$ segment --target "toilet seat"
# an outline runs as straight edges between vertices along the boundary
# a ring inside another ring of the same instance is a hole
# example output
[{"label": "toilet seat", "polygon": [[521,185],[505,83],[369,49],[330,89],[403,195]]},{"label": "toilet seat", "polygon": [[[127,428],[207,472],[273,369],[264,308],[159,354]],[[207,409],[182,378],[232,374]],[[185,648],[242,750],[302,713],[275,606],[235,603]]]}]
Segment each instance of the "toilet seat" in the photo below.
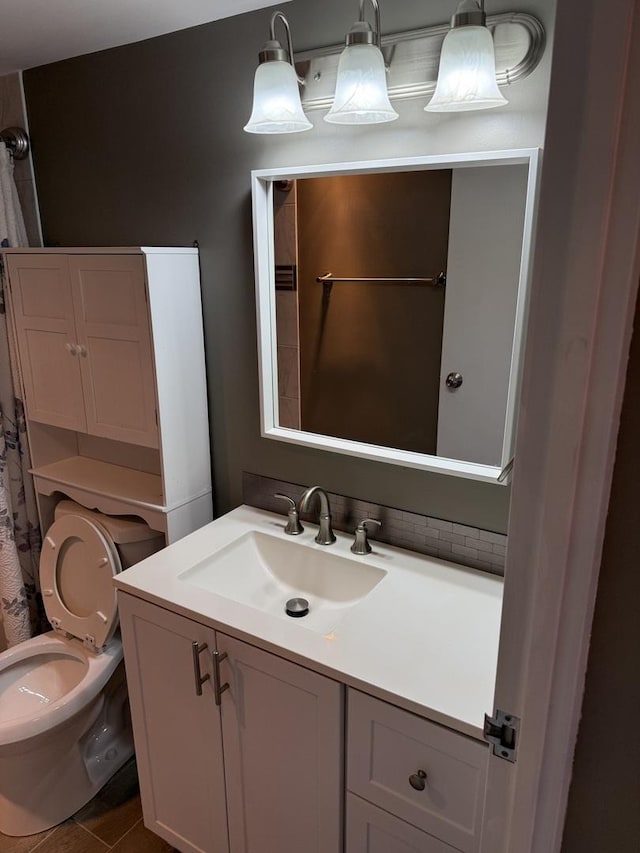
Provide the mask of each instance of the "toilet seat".
[{"label": "toilet seat", "polygon": [[[123,658],[122,645],[119,637],[114,637],[101,655],[91,654],[73,639],[66,639],[52,631],[36,636],[0,653],[0,749],[9,746],[18,748],[20,743],[42,735],[46,737],[57,727],[66,725],[93,702],[102,690]],[[36,701],[28,708],[20,694],[24,688],[29,689],[30,673],[59,660],[77,664],[64,685],[60,685],[55,694],[41,695],[42,704],[39,709]]]},{"label": "toilet seat", "polygon": [[118,623],[116,591],[113,582],[113,576],[121,571],[120,561],[116,548],[105,530],[97,523],[86,517],[70,514],[56,519],[46,534],[40,561],[40,580],[46,613],[55,631],[80,639],[93,652],[102,649],[112,637]]}]

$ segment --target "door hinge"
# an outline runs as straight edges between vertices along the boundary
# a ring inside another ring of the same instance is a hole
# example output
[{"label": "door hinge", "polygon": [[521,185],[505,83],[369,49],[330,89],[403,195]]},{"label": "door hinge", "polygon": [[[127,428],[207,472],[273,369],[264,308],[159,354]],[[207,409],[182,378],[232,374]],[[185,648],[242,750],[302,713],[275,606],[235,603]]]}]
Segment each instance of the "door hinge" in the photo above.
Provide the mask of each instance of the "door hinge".
[{"label": "door hinge", "polygon": [[512,714],[496,709],[495,716],[491,717],[485,714],[484,723],[484,737],[486,741],[493,745],[493,754],[499,757],[514,763],[517,756],[517,746],[520,723],[520,719]]}]

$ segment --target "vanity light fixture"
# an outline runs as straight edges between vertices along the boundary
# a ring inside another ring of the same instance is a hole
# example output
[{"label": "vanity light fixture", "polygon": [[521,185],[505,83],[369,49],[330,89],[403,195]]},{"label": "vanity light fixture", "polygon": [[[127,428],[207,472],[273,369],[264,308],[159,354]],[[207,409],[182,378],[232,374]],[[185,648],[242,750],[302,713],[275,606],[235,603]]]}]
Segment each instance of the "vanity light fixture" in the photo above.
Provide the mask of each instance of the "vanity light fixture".
[{"label": "vanity light fixture", "polygon": [[359,18],[353,25],[346,37],[346,44],[339,61],[334,99],[330,111],[323,117],[326,122],[334,124],[355,125],[385,123],[397,119],[398,115],[391,105],[388,94],[385,62],[381,49],[380,9],[378,0],[370,0],[375,16],[375,31],[365,19],[365,0],[359,0]]},{"label": "vanity light fixture", "polygon": [[[371,0],[375,15],[374,27],[365,21],[365,0],[359,0],[359,18],[347,36],[347,43],[309,50],[294,57],[289,25],[282,12],[275,12],[271,18],[270,39],[259,54],[260,63],[255,76],[253,112],[245,130],[252,133],[281,134],[309,130],[312,126],[305,113],[315,110],[329,110],[324,119],[330,123],[354,125],[393,121],[398,117],[391,103],[396,100],[433,96],[425,108],[426,112],[449,112],[484,109],[508,103],[497,87],[517,83],[535,70],[545,52],[545,32],[542,23],[530,14],[514,11],[485,15],[484,0],[461,0],[450,23],[434,25],[420,29],[381,36],[379,0]],[[286,29],[287,50],[275,38],[275,25],[279,18]]]},{"label": "vanity light fixture", "polygon": [[508,103],[499,90],[497,85],[494,47],[492,35],[487,27],[483,0],[461,0],[451,21],[451,28],[447,34],[442,45],[436,89],[432,98],[424,110],[430,112],[456,112],[494,108]]},{"label": "vanity light fixture", "polygon": [[[264,45],[259,54],[259,64],[256,70],[254,81],[253,104],[251,116],[244,128],[246,132],[258,134],[273,134],[294,133],[308,130],[313,127],[303,112],[300,95],[299,86],[304,84],[303,78],[299,77],[293,65],[293,48],[290,28],[287,19],[281,11],[275,11],[270,20],[270,38]],[[275,36],[275,25],[279,18],[285,29],[288,50],[285,50]]]}]

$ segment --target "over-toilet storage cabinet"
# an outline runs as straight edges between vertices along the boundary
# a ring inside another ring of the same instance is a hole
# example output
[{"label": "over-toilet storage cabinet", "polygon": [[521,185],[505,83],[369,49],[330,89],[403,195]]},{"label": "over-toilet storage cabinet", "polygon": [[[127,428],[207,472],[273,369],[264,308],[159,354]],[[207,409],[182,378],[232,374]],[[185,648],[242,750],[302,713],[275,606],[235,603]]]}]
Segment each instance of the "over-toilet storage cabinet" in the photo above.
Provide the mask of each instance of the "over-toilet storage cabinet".
[{"label": "over-toilet storage cabinet", "polygon": [[108,514],[125,513],[138,515],[171,542],[211,520],[211,486],[208,421],[198,258],[196,249],[134,247],[110,249],[18,249],[5,251],[12,315],[16,332],[36,490],[44,529],[52,522],[52,508],[59,493]]},{"label": "over-toilet storage cabinet", "polygon": [[[437,724],[213,628],[120,590],[118,597],[145,824],[183,853],[416,853],[478,853],[489,752],[485,743]],[[213,652],[219,654],[217,673]]]},{"label": "over-toilet storage cabinet", "polygon": [[[119,607],[145,824],[179,850],[218,853],[336,853],[342,850],[342,740],[343,688],[337,682],[184,617],[120,592]],[[215,650],[221,657],[218,679],[212,654]]]}]

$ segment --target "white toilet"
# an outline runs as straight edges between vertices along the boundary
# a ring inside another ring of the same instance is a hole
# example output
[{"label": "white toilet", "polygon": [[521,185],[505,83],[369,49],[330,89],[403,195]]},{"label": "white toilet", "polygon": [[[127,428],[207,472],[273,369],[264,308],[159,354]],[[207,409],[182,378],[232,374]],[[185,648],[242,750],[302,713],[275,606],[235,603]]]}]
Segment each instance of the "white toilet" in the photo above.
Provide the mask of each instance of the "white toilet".
[{"label": "white toilet", "polygon": [[40,564],[40,580],[46,611],[54,631],[31,639],[0,654],[0,832],[14,837],[36,833],[64,821],[90,800],[133,753],[121,639],[114,633],[118,623],[113,575],[164,547],[164,538],[141,521],[94,512],[65,499],[56,506],[55,521],[45,536]]}]

